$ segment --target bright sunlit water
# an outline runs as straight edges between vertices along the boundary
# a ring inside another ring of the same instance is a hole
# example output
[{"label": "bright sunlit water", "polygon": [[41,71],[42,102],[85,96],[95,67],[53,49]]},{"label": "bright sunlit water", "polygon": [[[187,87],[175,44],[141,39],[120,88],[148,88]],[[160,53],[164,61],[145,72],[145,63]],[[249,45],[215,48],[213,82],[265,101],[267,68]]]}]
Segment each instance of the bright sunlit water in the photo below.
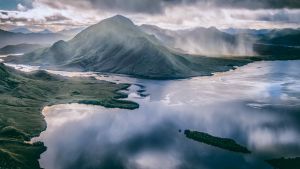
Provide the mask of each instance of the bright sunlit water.
[{"label": "bright sunlit water", "polygon": [[[46,152],[42,154],[40,161],[41,167],[48,169],[86,168],[117,169],[121,168],[136,169],[172,169],[176,168],[189,169],[268,169],[272,168],[264,160],[274,158],[300,156],[300,61],[277,61],[273,62],[256,62],[229,72],[219,73],[210,77],[200,77],[183,80],[164,81],[144,80],[126,77],[109,75],[97,75],[93,73],[77,73],[50,71],[53,73],[74,76],[95,76],[99,79],[136,84],[131,86],[130,90],[125,92],[130,93],[129,99],[140,103],[140,108],[136,110],[109,109],[98,106],[92,106],[75,104],[57,105],[44,108],[43,112],[47,123],[47,128],[36,140],[43,141],[48,148]],[[187,139],[181,130],[186,129],[201,131],[220,137],[232,138],[238,143],[247,147],[253,153],[248,155],[232,152],[200,143]],[[145,86],[147,97],[141,97],[137,93],[141,85]],[[14,66],[20,69],[25,69],[24,66]],[[30,67],[26,69],[32,70],[37,69]]]}]

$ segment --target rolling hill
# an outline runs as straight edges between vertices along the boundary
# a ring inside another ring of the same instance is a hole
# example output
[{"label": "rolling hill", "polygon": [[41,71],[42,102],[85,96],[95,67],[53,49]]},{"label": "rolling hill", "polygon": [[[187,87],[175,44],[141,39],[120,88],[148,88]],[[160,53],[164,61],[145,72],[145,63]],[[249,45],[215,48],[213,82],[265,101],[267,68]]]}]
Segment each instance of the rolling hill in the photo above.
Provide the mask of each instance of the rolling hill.
[{"label": "rolling hill", "polygon": [[0,29],[0,48],[1,48],[8,45],[16,45],[24,43],[31,44],[51,44],[59,40],[67,40],[71,38],[68,36],[56,33],[16,33],[3,30]]},{"label": "rolling hill", "polygon": [[122,98],[126,98],[127,94],[118,92],[129,87],[129,84],[119,84],[87,78],[68,78],[47,73],[46,71],[38,71],[30,73],[24,73],[6,66],[2,63],[0,63],[0,123],[0,169],[40,169],[38,160],[40,156],[46,149],[43,143],[39,142],[34,143],[30,143],[31,138],[38,136],[42,131],[46,129],[46,124],[43,116],[41,112],[46,105],[73,103],[79,103],[100,105],[109,108],[137,109],[139,105],[131,101],[117,99]]},{"label": "rolling hill", "polygon": [[15,54],[26,53],[31,52],[40,48],[46,47],[46,45],[33,44],[29,44],[23,43],[24,44],[12,45],[8,45],[2,48],[0,48],[0,55]]}]

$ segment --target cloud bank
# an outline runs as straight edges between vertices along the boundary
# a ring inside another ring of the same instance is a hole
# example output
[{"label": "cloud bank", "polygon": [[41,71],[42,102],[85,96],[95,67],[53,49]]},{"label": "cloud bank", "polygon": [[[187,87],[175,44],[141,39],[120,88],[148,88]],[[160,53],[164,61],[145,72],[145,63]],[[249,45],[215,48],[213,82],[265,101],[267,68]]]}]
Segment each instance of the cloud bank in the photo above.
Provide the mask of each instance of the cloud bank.
[{"label": "cloud bank", "polygon": [[103,19],[116,14],[121,14],[131,18],[136,24],[153,24],[164,28],[175,29],[179,29],[199,27],[209,27],[226,28],[230,27],[241,28],[249,28],[260,29],[265,28],[269,29],[276,28],[296,28],[300,27],[300,1],[298,0],[201,0],[80,0],[2,0],[0,3],[0,28],[8,29],[13,27],[22,26],[26,26],[33,29],[40,29],[49,28],[53,30],[67,29],[75,27],[88,26],[96,23]]}]

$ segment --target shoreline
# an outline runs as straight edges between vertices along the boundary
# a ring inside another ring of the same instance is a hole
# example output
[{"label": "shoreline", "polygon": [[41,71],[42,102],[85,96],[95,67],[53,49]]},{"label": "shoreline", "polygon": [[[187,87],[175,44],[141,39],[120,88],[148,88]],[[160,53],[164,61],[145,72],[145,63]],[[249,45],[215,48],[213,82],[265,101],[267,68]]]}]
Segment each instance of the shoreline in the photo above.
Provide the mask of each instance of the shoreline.
[{"label": "shoreline", "polygon": [[122,98],[127,98],[128,94],[119,91],[129,88],[130,84],[119,84],[91,78],[70,78],[51,74],[44,71],[39,71],[28,73],[24,73],[1,64],[0,69],[1,78],[0,80],[2,88],[0,88],[2,95],[0,99],[0,111],[3,112],[0,123],[0,139],[5,142],[0,145],[0,156],[3,157],[0,161],[0,167],[38,169],[40,168],[38,161],[41,155],[47,148],[40,142],[29,144],[24,141],[30,141],[32,138],[40,136],[41,133],[47,129],[47,125],[45,118],[42,112],[45,107],[51,105],[71,103],[79,103],[83,101],[109,108],[118,108],[134,110],[140,105],[132,101],[124,100],[119,100]]}]

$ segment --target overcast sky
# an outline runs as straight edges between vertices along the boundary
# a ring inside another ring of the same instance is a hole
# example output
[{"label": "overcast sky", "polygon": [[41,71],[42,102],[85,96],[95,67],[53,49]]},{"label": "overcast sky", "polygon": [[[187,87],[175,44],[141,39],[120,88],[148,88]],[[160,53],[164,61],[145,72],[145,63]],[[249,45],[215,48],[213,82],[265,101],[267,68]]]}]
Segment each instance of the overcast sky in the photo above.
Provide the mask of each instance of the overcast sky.
[{"label": "overcast sky", "polygon": [[68,29],[78,27],[88,26],[96,23],[103,19],[117,14],[121,14],[131,19],[137,24],[150,24],[159,26],[164,28],[175,29],[180,29],[198,27],[209,27],[214,26],[218,28],[227,28],[231,27],[238,28],[252,28],[256,29],[269,28],[296,28],[300,27],[300,0],[0,0],[0,29],[11,29],[17,27],[27,27],[33,30],[38,30],[47,28],[56,31],[63,29]]}]

